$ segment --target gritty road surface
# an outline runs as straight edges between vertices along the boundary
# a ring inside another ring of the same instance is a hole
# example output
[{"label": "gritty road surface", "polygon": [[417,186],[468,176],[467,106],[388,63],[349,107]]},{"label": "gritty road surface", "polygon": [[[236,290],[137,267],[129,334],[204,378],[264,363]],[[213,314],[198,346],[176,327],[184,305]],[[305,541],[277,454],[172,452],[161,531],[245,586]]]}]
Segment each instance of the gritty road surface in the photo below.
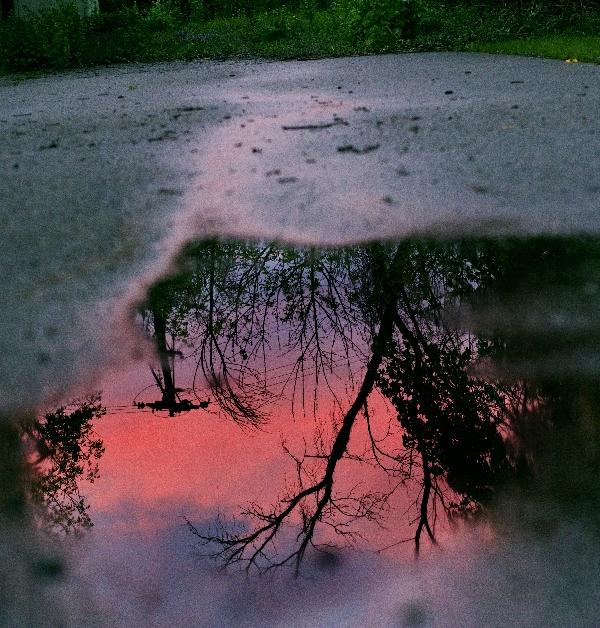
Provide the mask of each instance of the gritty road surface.
[{"label": "gritty road surface", "polygon": [[[302,243],[331,244],[427,233],[439,236],[552,233],[597,233],[600,229],[600,67],[591,65],[473,54],[438,53],[297,62],[185,62],[100,69],[21,80],[0,78],[0,419],[92,386],[106,368],[115,369],[143,356],[132,337],[131,306],[187,239],[204,235],[273,238]],[[0,581],[0,613],[9,612],[11,626],[205,626],[241,625],[224,617],[246,617],[246,626],[265,626],[265,611],[271,609],[278,626],[433,626],[487,627],[598,626],[598,541],[576,523],[547,533],[546,547],[512,538],[499,542],[496,549],[448,552],[436,563],[407,566],[387,574],[364,563],[314,582],[305,599],[289,589],[256,591],[198,571],[185,538],[179,558],[150,538],[96,536],[96,546],[83,546],[80,570],[60,586],[46,587],[31,575],[38,551],[25,530],[5,526],[0,535]]]},{"label": "gritty road surface", "polygon": [[186,238],[209,234],[332,244],[424,232],[440,235],[598,232],[600,228],[600,67],[546,60],[459,53],[433,53],[280,63],[196,61],[99,69],[22,80],[0,79],[0,193],[2,306],[0,310],[0,411],[30,407],[77,384],[90,383],[102,366],[121,364],[135,356],[126,331],[127,308]]}]

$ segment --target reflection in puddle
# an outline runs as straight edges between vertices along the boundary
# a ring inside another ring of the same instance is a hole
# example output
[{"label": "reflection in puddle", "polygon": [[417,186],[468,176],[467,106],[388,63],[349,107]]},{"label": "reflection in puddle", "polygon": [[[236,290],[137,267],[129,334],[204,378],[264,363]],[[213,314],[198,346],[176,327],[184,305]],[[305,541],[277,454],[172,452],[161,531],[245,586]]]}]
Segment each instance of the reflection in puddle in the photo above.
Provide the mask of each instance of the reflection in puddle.
[{"label": "reflection in puddle", "polygon": [[[493,566],[517,571],[504,577],[524,577],[528,570],[502,562],[499,551],[516,560],[518,544],[559,538],[562,549],[577,538],[580,549],[599,529],[600,413],[598,308],[600,296],[600,243],[593,239],[535,238],[524,240],[405,241],[326,249],[284,247],[279,244],[205,241],[189,244],[179,258],[176,273],[152,286],[135,319],[156,344],[157,362],[134,377],[134,404],[115,389],[104,398],[109,414],[93,427],[107,435],[100,479],[89,492],[92,516],[97,502],[104,525],[130,497],[149,512],[162,502],[172,510],[157,517],[185,515],[184,538],[223,563],[261,571],[284,565],[328,579],[360,566],[343,548],[429,550],[433,545],[452,546],[452,522],[468,537],[478,537],[483,526],[460,526],[461,522],[487,522],[495,537],[490,565],[475,568],[493,581]],[[66,481],[86,474],[103,448],[99,439],[92,440],[90,419],[102,411],[79,406],[79,421],[62,421],[60,412],[26,428],[56,464],[53,487],[64,474],[63,501],[50,500],[49,480],[37,489],[55,521],[62,502],[73,528],[85,524],[77,486]],[[452,617],[463,616],[459,625],[553,625],[554,610],[548,606],[536,619],[486,617],[494,595],[477,607],[478,589],[446,580],[433,568],[426,590],[443,592],[423,603],[420,591],[400,593],[376,625],[454,625]],[[563,599],[563,625],[597,625],[598,613],[587,597],[599,567],[596,560],[582,571],[581,599]],[[372,589],[351,613],[347,599],[339,601],[348,622],[365,621],[374,614]],[[547,581],[524,582],[518,607],[546,598]],[[471,611],[447,606],[453,594],[471,599]],[[263,625],[251,611],[252,619],[231,618],[227,625]],[[556,569],[551,556],[540,557],[535,569]],[[310,625],[343,625],[321,616]],[[444,555],[435,555],[439,565],[449,568]],[[236,517],[235,504],[246,505],[241,517]],[[500,584],[499,598],[512,594]],[[119,486],[119,464],[126,478]],[[574,574],[558,575],[559,584]],[[168,452],[163,462],[156,451]],[[118,492],[127,485],[128,498]]]},{"label": "reflection in puddle", "polygon": [[[497,249],[472,243],[449,245],[418,242],[324,250],[283,248],[268,244],[258,246],[212,242],[190,246],[182,258],[183,273],[154,286],[144,307],[144,324],[155,336],[161,368],[151,371],[162,395],[149,406],[173,415],[211,404],[242,426],[257,427],[266,422],[268,406],[290,397],[289,418],[311,411],[316,419],[315,435],[299,448],[283,443],[283,450],[292,460],[297,476],[273,507],[251,506],[246,513],[256,523],[248,528],[223,524],[204,531],[189,523],[193,533],[208,544],[218,544],[223,560],[261,568],[292,563],[298,569],[307,549],[325,547],[336,537],[350,540],[360,533],[360,521],[377,521],[387,513],[392,496],[410,486],[414,503],[405,516],[414,526],[414,545],[418,552],[423,534],[436,544],[435,526],[438,515],[473,517],[526,456],[514,440],[511,419],[504,406],[510,394],[517,403],[525,393],[502,382],[482,381],[467,372],[482,356],[494,353],[496,345],[450,323],[449,317],[464,298],[488,290],[500,271]],[[386,491],[360,483],[340,493],[336,480],[347,457],[355,465],[375,465],[394,480]],[[174,386],[173,365],[185,352],[195,364],[193,382],[188,390]],[[356,422],[363,423],[369,438],[357,448],[352,438]],[[371,402],[375,391],[390,405],[382,418]],[[292,527],[290,547],[279,546],[288,526]]]}]

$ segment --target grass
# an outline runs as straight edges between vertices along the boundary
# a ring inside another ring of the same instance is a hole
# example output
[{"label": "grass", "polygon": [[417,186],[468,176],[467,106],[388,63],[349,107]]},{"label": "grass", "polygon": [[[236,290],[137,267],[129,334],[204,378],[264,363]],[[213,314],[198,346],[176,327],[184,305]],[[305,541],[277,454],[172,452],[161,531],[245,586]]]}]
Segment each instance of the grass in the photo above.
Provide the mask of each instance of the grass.
[{"label": "grass", "polygon": [[184,26],[189,41],[194,42],[192,55],[211,58],[230,57],[302,58],[313,58],[350,55],[356,53],[356,47],[351,44],[346,32],[340,28],[336,16],[329,12],[322,11],[310,15],[282,10],[250,17],[240,17],[215,19],[202,25],[192,24]]},{"label": "grass", "polygon": [[575,59],[580,62],[600,62],[600,36],[556,35],[555,36],[535,37],[494,42],[487,42],[469,45],[469,50],[480,52],[496,53],[513,55],[532,56],[569,60]]},{"label": "grass", "polygon": [[330,0],[329,6],[319,9],[316,3],[324,0],[229,0],[210,5],[215,0],[191,0],[187,18],[172,0],[157,0],[140,8],[129,0],[102,0],[106,9],[82,21],[73,7],[63,6],[25,19],[13,16],[0,22],[0,74],[54,70],[129,62],[146,62],[201,58],[219,59],[249,57],[285,59],[294,58],[317,58],[391,52],[450,50],[516,54],[596,62],[600,55],[600,8],[571,3],[575,0],[518,0],[518,4],[500,0],[485,0],[484,4],[471,4],[472,0]]}]

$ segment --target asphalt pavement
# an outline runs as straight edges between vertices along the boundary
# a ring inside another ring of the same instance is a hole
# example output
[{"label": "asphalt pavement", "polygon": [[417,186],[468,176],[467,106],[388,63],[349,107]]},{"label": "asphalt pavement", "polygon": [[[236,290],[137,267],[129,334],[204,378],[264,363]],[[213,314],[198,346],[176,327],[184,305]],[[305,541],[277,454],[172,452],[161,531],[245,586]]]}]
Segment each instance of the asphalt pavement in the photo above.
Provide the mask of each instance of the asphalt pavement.
[{"label": "asphalt pavement", "polygon": [[337,244],[426,233],[435,236],[594,233],[600,230],[600,67],[588,64],[468,53],[430,53],[303,61],[182,62],[111,67],[22,79],[0,78],[0,277],[3,298],[0,310],[0,411],[21,410],[93,383],[103,368],[116,368],[142,355],[131,340],[131,307],[186,239],[208,235],[277,239],[309,244]]}]

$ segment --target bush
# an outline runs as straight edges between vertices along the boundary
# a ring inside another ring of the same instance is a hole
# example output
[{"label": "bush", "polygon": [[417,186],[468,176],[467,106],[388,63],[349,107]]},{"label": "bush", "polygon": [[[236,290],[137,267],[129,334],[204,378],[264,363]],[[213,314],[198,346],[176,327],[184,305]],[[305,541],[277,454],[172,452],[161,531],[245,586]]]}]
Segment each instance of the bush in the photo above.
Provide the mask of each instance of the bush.
[{"label": "bush", "polygon": [[133,0],[99,0],[99,10],[100,14],[109,13],[114,13],[122,11],[122,10],[131,9],[134,7],[138,8],[137,3]]},{"label": "bush", "polygon": [[191,0],[195,7],[195,13],[202,16],[205,21],[209,21],[215,19],[224,19],[243,16],[249,17],[262,13],[284,9],[297,10],[301,4],[301,0]]},{"label": "bush", "polygon": [[155,0],[145,13],[143,17],[144,25],[148,27],[151,32],[159,32],[168,29],[173,29],[177,22],[177,15],[173,8],[172,4],[167,0]]},{"label": "bush", "polygon": [[391,46],[399,39],[411,39],[418,33],[423,7],[421,0],[355,0],[351,6],[348,18],[348,28],[353,34],[356,43],[368,49],[379,49]]},{"label": "bush", "polygon": [[271,42],[283,39],[297,37],[304,27],[301,17],[284,8],[256,15],[253,21],[254,39],[258,42]]},{"label": "bush", "polygon": [[89,35],[101,35],[114,33],[135,27],[141,20],[141,16],[135,4],[130,8],[123,8],[106,13],[101,11],[93,15],[87,20],[86,31]]},{"label": "bush", "polygon": [[11,71],[43,68],[54,69],[64,69],[79,62],[84,43],[84,24],[75,5],[64,5],[53,8],[47,8],[37,13],[31,13],[27,18],[19,17],[13,14],[6,20],[0,23],[0,61]]}]

